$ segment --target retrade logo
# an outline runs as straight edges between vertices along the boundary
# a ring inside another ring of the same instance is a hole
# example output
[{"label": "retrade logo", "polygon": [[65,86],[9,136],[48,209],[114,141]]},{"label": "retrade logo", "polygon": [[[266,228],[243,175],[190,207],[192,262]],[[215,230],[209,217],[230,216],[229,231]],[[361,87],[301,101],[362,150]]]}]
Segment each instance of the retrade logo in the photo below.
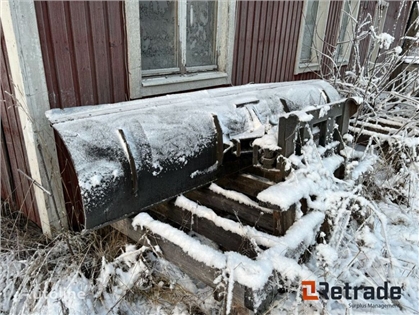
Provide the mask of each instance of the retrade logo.
[{"label": "retrade logo", "polygon": [[318,296],[316,294],[316,286],[315,281],[311,281],[307,280],[308,281],[302,281],[302,291],[303,299],[304,301],[309,300],[319,300]]},{"label": "retrade logo", "polygon": [[343,287],[339,286],[330,286],[328,282],[319,282],[319,289],[317,289],[316,281],[309,280],[305,280],[301,282],[302,288],[302,297],[304,301],[314,301],[319,300],[317,292],[319,292],[323,299],[327,299],[338,300],[343,298],[353,300],[357,300],[360,298],[367,300],[374,300],[376,299],[381,300],[388,299],[397,300],[401,299],[402,291],[402,287],[398,286],[389,286],[389,282],[384,282],[383,286],[374,287],[372,286],[357,286],[353,287],[348,284],[350,283],[345,283]]}]

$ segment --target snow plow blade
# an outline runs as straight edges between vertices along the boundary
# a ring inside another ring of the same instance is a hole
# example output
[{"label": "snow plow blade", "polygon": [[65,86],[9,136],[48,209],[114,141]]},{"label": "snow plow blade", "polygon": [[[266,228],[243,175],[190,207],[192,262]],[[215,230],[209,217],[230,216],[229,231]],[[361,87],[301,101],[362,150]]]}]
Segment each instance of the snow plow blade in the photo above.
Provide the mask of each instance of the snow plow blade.
[{"label": "snow plow blade", "polygon": [[144,210],[153,205],[208,183],[231,173],[252,165],[253,141],[265,136],[267,129],[278,125],[280,116],[291,111],[301,110],[308,106],[323,105],[341,101],[337,91],[323,80],[248,85],[158,97],[114,104],[49,110],[46,115],[66,146],[77,174],[84,211],[84,229],[91,229],[106,225]]}]

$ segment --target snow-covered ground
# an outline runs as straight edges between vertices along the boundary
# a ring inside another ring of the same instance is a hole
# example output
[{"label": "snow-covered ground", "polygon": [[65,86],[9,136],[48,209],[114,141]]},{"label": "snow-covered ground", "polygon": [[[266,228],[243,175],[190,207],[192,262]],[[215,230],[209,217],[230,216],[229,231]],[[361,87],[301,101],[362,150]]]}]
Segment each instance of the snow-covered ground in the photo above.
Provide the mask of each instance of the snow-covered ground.
[{"label": "snow-covered ground", "polygon": [[[320,152],[311,141],[304,147],[302,156],[291,156],[290,162],[294,169],[287,182],[273,186],[258,197],[262,200],[287,207],[295,200],[307,198],[311,214],[317,222],[325,217],[331,227],[330,235],[321,234],[321,244],[314,243],[314,239],[306,237],[311,229],[296,227],[283,237],[260,240],[269,250],[261,251],[256,261],[264,266],[263,270],[277,271],[279,276],[274,285],[283,290],[267,310],[265,314],[396,314],[417,313],[419,305],[418,264],[418,144],[413,141],[402,141],[398,138],[388,139],[392,145],[386,152],[381,152],[379,146],[373,144],[363,151],[354,149],[351,137],[345,137],[349,145],[341,153],[345,157],[346,177],[341,181],[330,174],[344,158],[335,155],[320,160]],[[10,218],[4,217],[2,221],[2,245],[0,255],[0,314],[222,314],[229,301],[215,301],[213,289],[190,278],[160,256],[160,248],[124,243],[116,233],[109,230],[105,236],[98,232],[61,235],[51,242],[29,239],[16,230]],[[303,301],[301,280],[311,280],[326,282],[331,286],[344,287],[347,282],[352,288],[362,286],[381,287],[386,281],[389,287],[398,286],[402,288],[400,299],[354,299],[354,292],[350,291],[352,298],[327,299],[320,294],[318,301]],[[231,272],[236,266],[224,265],[222,259],[206,240],[197,238],[196,255],[212,257],[216,265]],[[293,247],[296,240],[310,246],[306,262],[299,265],[279,253]],[[219,218],[217,224],[240,233],[251,234],[258,244],[259,232],[225,222]],[[243,260],[238,260],[243,274],[235,272],[238,281],[249,282]],[[196,214],[211,218],[213,214],[203,207],[195,207]],[[267,273],[261,273],[261,279],[254,273],[252,287],[267,279]],[[177,201],[181,206],[190,207],[189,200],[181,196]],[[145,213],[133,221],[139,225],[146,224]],[[229,285],[219,289],[229,298]],[[219,193],[225,192],[214,184],[210,189]],[[249,203],[253,200],[241,200]]]}]

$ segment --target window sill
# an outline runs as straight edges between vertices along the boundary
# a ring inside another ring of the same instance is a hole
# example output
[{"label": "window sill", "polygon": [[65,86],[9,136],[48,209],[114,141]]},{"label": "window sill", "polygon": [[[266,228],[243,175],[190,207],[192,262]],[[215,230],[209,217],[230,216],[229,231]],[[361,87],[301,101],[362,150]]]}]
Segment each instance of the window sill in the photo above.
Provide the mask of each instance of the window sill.
[{"label": "window sill", "polygon": [[300,63],[295,71],[295,74],[297,74],[311,72],[320,70],[320,66],[319,63],[302,63],[301,65]]},{"label": "window sill", "polygon": [[341,58],[343,57],[339,58],[336,60],[335,61],[335,62],[338,67],[347,66],[349,62],[350,61],[346,58]]},{"label": "window sill", "polygon": [[228,75],[223,72],[214,71],[212,72],[206,72],[182,75],[168,75],[163,77],[145,78],[142,79],[142,96],[147,96],[161,94],[166,94],[181,91],[190,90],[228,84],[230,83]]}]

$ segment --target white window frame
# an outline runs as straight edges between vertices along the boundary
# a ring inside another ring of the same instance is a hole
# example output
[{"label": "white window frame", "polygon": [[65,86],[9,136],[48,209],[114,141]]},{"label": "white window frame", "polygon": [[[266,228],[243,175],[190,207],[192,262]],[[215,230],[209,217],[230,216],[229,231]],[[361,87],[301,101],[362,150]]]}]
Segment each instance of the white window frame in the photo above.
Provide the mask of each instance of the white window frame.
[{"label": "white window frame", "polygon": [[346,27],[345,36],[343,42],[339,42],[339,38],[341,31],[343,27],[343,21],[344,17],[347,13],[345,11],[345,4],[350,0],[344,0],[343,3],[341,16],[340,21],[340,27],[337,36],[336,44],[337,49],[339,44],[343,44],[342,52],[345,54],[337,55],[335,56],[335,60],[337,64],[341,66],[346,65],[349,63],[350,56],[353,44],[352,40],[356,37],[356,27],[358,22],[358,18],[361,0],[351,0],[350,7],[350,11],[349,22]]},{"label": "white window frame", "polygon": [[[188,74],[166,74],[161,71],[152,70],[145,71],[149,76],[142,76],[141,61],[140,15],[139,1],[135,0],[125,0],[125,6],[128,58],[129,84],[130,100],[146,96],[171,93],[175,92],[228,84],[232,83],[231,82],[235,29],[235,18],[236,0],[221,0],[217,1],[216,34],[216,56],[217,70],[214,66],[202,67],[187,68]],[[178,5],[178,13],[181,16],[186,15],[186,0],[180,0],[180,5]],[[186,32],[180,32],[180,41],[186,41]],[[177,25],[181,29],[186,29],[186,25]],[[179,18],[180,24],[185,23],[185,19]],[[209,70],[204,72],[193,72],[197,70]],[[150,76],[155,71],[157,76]],[[183,54],[182,58],[186,58]]]},{"label": "white window frame", "polygon": [[[374,20],[374,27],[376,34],[380,34],[383,32],[387,15],[389,4],[389,3],[385,1],[381,1],[376,4]],[[372,52],[370,58],[370,67],[373,67],[376,59],[379,53],[379,50],[380,44],[372,39],[370,41],[370,46],[372,50]]]},{"label": "white window frame", "polygon": [[303,35],[306,25],[305,21],[306,13],[308,5],[308,0],[305,0],[304,6],[303,6],[299,36],[298,46],[296,58],[295,69],[294,74],[316,71],[320,69],[320,63],[321,55],[323,48],[324,41],[326,28],[329,12],[330,1],[323,0],[319,0],[319,4],[318,9],[316,20],[316,28],[314,32],[313,44],[311,48],[311,62],[300,62],[301,54],[303,47]]}]

